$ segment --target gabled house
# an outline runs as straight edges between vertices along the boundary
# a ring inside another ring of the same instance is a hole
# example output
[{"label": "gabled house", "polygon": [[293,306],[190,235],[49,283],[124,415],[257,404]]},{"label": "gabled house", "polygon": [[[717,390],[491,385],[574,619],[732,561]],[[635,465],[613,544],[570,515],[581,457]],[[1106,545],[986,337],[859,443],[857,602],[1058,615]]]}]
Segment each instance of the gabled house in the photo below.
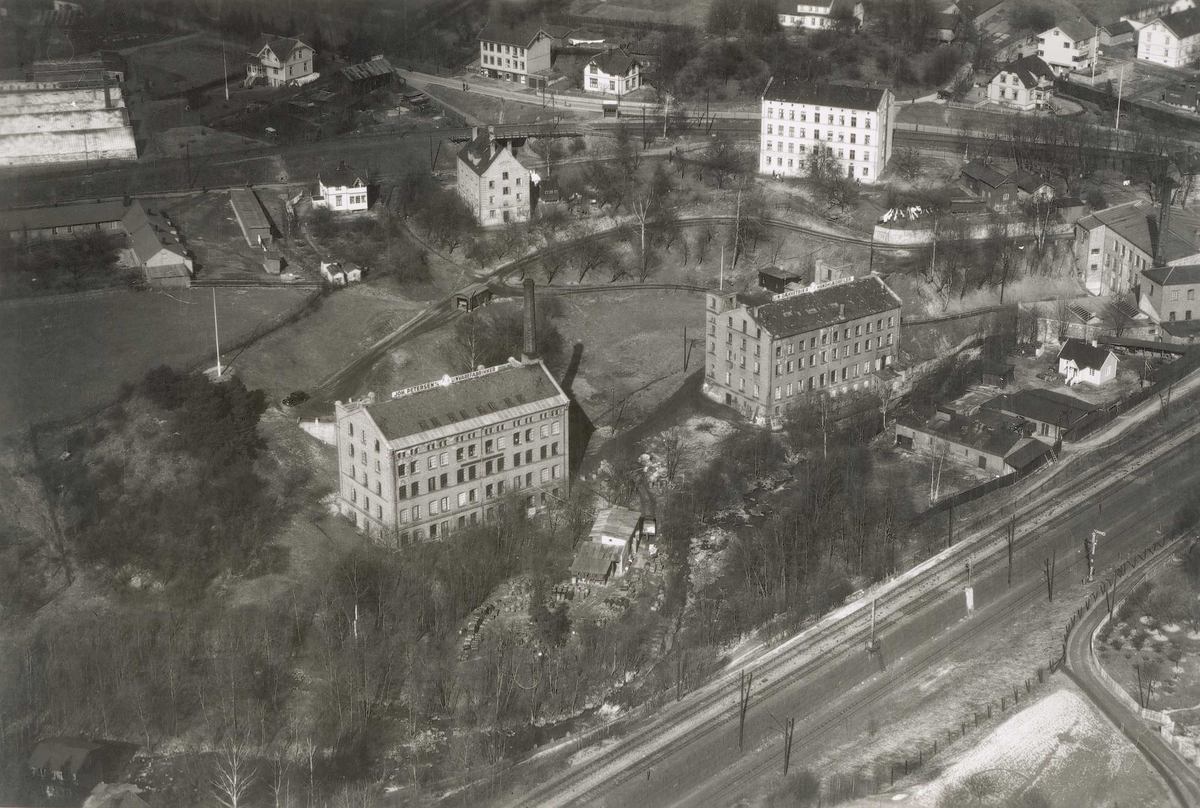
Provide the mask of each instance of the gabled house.
[{"label": "gabled house", "polygon": [[368,185],[362,173],[357,172],[342,161],[336,168],[319,171],[318,176],[318,193],[313,198],[313,206],[324,207],[336,212],[366,211],[369,206],[369,196]]},{"label": "gabled house", "polygon": [[621,48],[608,50],[592,58],[584,67],[583,87],[586,92],[600,94],[611,94],[619,97],[641,88],[642,76],[640,63]]},{"label": "gabled house", "polygon": [[1037,47],[1036,55],[1044,60],[1058,75],[1090,69],[1096,56],[1096,48],[1099,37],[1098,28],[1083,18],[1061,20],[1056,26],[1043,32],[1036,37]]},{"label": "gabled house", "polygon": [[1001,394],[982,404],[983,409],[1023,419],[1034,424],[1036,436],[1056,441],[1065,433],[1080,424],[1099,408],[1094,405],[1074,397],[1048,390],[1033,388],[1010,394]]},{"label": "gabled house", "polygon": [[860,27],[864,21],[864,4],[859,0],[809,0],[797,3],[793,0],[781,0],[778,13],[780,25],[785,28],[797,28],[813,30],[832,28],[842,21],[853,23],[854,27]]},{"label": "gabled house", "polygon": [[570,33],[570,29],[559,26],[532,24],[511,27],[489,22],[478,36],[480,47],[480,74],[487,77],[518,83],[537,89],[545,86],[547,82],[546,72],[551,68],[554,48],[563,46],[563,39]]},{"label": "gabled house", "polygon": [[331,285],[335,287],[343,287],[362,281],[362,268],[351,262],[344,264],[337,262],[320,262],[320,272],[323,278]]},{"label": "gabled house", "polygon": [[1178,83],[1169,85],[1160,90],[1160,102],[1193,113],[1200,112],[1200,85],[1190,83]]},{"label": "gabled house", "polygon": [[1069,387],[1084,382],[1098,387],[1115,379],[1118,362],[1116,354],[1106,348],[1100,348],[1095,340],[1089,342],[1068,337],[1059,352],[1058,359],[1059,372]]},{"label": "gabled house", "polygon": [[962,17],[956,13],[941,13],[935,14],[926,37],[932,41],[943,43],[950,43],[957,39],[962,23]]},{"label": "gabled house", "polygon": [[1023,203],[1031,199],[1042,201],[1051,201],[1055,195],[1053,187],[1045,178],[1028,169],[1020,168],[1012,172],[1007,179],[1015,186],[1017,193],[1017,203]]},{"label": "gabled house", "polygon": [[1050,66],[1040,57],[1031,55],[1006,64],[993,76],[988,85],[987,96],[990,102],[1026,111],[1043,108],[1048,102],[1052,94],[1055,76]]},{"label": "gabled house", "polygon": [[1200,54],[1200,9],[1192,8],[1163,16],[1147,24],[1138,31],[1137,58],[1172,68],[1182,68],[1192,63]]},{"label": "gabled house", "polygon": [[246,70],[246,80],[249,85],[261,77],[269,86],[276,87],[292,84],[300,84],[307,83],[309,75],[313,75],[313,49],[298,39],[263,34],[254,49],[247,53]]},{"label": "gabled house", "polygon": [[990,208],[1001,210],[1013,208],[1018,202],[1018,190],[1009,177],[997,171],[989,165],[979,160],[971,160],[963,166],[960,173],[960,183],[971,193],[983,199]]},{"label": "gabled house", "polygon": [[481,225],[487,226],[526,221],[531,217],[531,195],[532,175],[529,169],[521,163],[514,151],[510,141],[496,139],[490,130],[475,130],[474,138],[460,150],[457,160],[457,191],[472,211]]},{"label": "gabled house", "polygon": [[599,510],[587,539],[577,549],[571,568],[573,582],[590,581],[604,583],[612,576],[623,577],[631,565],[632,556],[641,548],[643,518],[641,513],[619,506],[611,506]]},{"label": "gabled house", "polygon": [[79,738],[52,738],[43,740],[36,745],[27,762],[29,778],[51,802],[81,802],[103,778],[102,744]]}]

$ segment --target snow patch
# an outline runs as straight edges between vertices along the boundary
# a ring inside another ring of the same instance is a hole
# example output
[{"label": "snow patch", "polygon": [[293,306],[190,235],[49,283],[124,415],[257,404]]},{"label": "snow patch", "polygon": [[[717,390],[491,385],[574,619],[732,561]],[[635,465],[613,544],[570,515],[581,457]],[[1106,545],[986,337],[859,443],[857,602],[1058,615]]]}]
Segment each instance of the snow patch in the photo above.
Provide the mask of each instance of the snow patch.
[{"label": "snow patch", "polygon": [[1162,626],[1162,630],[1168,633],[1175,633],[1181,630],[1181,628],[1178,624],[1174,623],[1167,623]]},{"label": "snow patch", "polygon": [[[975,747],[950,766],[938,780],[916,788],[914,794],[924,804],[938,804],[943,792],[954,788],[976,772],[999,773],[1005,789],[1020,792],[1034,785],[1038,780],[1048,778],[1062,767],[1078,743],[1089,736],[1102,737],[1108,732],[1081,697],[1069,691],[1059,691],[1048,696],[1018,713],[1000,725]],[[1120,761],[1109,757],[1109,770],[1116,774],[1120,771]]]}]

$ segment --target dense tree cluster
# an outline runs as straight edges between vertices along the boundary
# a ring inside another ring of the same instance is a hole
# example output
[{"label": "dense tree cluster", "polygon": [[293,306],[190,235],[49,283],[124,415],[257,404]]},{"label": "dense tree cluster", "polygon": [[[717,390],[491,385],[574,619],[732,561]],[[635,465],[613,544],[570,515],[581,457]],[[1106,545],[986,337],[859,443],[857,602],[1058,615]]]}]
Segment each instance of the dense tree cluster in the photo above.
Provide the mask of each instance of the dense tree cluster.
[{"label": "dense tree cluster", "polygon": [[128,273],[118,266],[120,237],[94,231],[74,238],[39,241],[22,234],[15,239],[0,236],[0,297],[11,297],[50,292],[71,292],[129,282]]}]

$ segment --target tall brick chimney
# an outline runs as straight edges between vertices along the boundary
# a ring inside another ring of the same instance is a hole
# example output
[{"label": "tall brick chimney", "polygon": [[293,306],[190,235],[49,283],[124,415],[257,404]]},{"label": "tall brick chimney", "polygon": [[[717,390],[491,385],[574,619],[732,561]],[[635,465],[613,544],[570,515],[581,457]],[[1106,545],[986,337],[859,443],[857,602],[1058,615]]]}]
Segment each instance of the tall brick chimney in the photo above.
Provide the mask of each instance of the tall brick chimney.
[{"label": "tall brick chimney", "polygon": [[537,358],[536,339],[536,319],[534,282],[532,278],[527,277],[524,281],[524,320],[522,361],[526,363],[534,362]]},{"label": "tall brick chimney", "polygon": [[1160,184],[1160,192],[1157,241],[1154,246],[1154,266],[1166,266],[1166,261],[1164,248],[1170,221],[1170,205],[1172,194],[1172,180],[1170,176],[1164,176]]},{"label": "tall brick chimney", "polygon": [[107,71],[102,71],[104,96],[105,100],[105,109],[107,110],[112,109],[112,104],[110,86],[110,79]]}]

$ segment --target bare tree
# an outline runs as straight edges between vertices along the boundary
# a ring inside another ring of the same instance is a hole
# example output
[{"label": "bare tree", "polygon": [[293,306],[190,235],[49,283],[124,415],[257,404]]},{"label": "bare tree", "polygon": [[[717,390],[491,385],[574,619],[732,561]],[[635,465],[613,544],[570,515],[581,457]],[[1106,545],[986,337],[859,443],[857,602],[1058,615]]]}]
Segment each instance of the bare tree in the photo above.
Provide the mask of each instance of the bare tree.
[{"label": "bare tree", "polygon": [[247,738],[228,734],[213,759],[213,770],[210,782],[214,799],[225,808],[237,808],[245,804],[246,797],[254,782],[255,771],[251,763],[250,746]]},{"label": "bare tree", "polygon": [[1132,320],[1119,299],[1111,299],[1105,305],[1102,316],[1104,324],[1111,334],[1117,337],[1122,336],[1131,325]]},{"label": "bare tree", "polygon": [[692,448],[685,431],[680,427],[676,426],[667,430],[663,436],[664,460],[666,476],[669,483],[674,482],[682,464],[686,463]]},{"label": "bare tree", "polygon": [[935,505],[939,498],[942,473],[949,454],[950,447],[948,442],[940,438],[931,437],[930,444],[931,466],[931,476],[929,502]]}]

